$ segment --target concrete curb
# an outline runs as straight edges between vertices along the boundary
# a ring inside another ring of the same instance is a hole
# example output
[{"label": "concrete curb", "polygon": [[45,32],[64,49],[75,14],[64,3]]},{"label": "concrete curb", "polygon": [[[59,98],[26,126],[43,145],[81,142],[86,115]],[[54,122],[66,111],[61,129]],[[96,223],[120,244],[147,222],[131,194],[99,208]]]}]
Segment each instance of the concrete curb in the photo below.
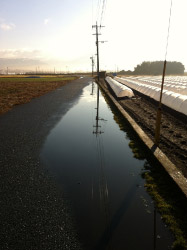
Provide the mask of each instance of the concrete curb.
[{"label": "concrete curb", "polygon": [[99,85],[103,90],[109,97],[117,108],[121,113],[128,121],[140,138],[144,143],[151,151],[158,160],[162,165],[171,177],[179,187],[186,197],[187,199],[187,180],[183,175],[177,168],[168,158],[154,143],[132,118],[123,108],[115,99],[110,93],[108,89],[100,82],[99,81]]}]

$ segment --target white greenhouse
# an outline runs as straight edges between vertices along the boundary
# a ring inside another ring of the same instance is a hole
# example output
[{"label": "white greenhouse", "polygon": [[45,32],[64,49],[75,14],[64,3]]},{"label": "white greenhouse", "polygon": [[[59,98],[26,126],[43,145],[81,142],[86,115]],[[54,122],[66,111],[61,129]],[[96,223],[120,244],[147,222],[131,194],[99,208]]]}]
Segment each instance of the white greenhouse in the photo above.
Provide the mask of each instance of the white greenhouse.
[{"label": "white greenhouse", "polygon": [[106,81],[107,81],[111,88],[114,92],[116,96],[116,97],[120,98],[127,97],[133,97],[134,95],[133,91],[129,88],[115,80],[110,77],[106,77]]},{"label": "white greenhouse", "polygon": [[[186,115],[187,115],[187,78],[179,78],[166,77],[164,84],[164,86],[162,98],[162,103],[167,106],[177,111]],[[131,76],[133,77],[115,77],[115,81],[116,80],[124,85],[152,98],[155,100],[159,101],[160,95],[161,85],[161,81],[162,81],[161,77],[145,77],[141,76],[139,77],[135,77]]]}]

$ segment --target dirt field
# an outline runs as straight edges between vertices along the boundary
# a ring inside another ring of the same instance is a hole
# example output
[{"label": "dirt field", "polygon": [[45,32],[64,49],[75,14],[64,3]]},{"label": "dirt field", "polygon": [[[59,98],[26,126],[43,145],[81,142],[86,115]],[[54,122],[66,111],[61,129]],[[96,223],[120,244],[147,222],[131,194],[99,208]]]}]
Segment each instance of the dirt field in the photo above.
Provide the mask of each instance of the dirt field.
[{"label": "dirt field", "polygon": [[16,105],[22,104],[30,102],[31,99],[38,97],[47,93],[59,87],[64,85],[70,81],[71,81],[77,78],[75,77],[70,77],[72,76],[64,77],[65,76],[55,77],[46,77],[42,76],[41,78],[31,78],[23,76],[21,77],[14,77],[16,76],[10,77],[0,77],[0,114],[2,114],[13,108]]},{"label": "dirt field", "polygon": [[[159,146],[161,149],[168,157],[177,167],[184,175],[187,179],[187,118],[186,116],[172,110],[163,105],[162,108],[161,133]],[[143,95],[136,91],[134,91],[136,97],[131,99],[118,100],[124,108],[138,124],[150,138],[154,141],[155,126],[158,103],[147,96]]]}]

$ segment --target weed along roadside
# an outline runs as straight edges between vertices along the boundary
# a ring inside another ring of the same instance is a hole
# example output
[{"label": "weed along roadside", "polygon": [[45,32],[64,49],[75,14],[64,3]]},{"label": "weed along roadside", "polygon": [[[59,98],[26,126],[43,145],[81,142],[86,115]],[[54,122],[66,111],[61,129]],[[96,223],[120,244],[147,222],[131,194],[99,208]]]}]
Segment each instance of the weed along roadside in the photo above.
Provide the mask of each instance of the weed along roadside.
[{"label": "weed along roadside", "polygon": [[[178,170],[167,158],[160,150],[156,155],[151,149],[154,143],[149,139],[150,142],[145,143],[145,139],[148,136],[144,134],[136,123],[131,117],[128,120],[126,114],[124,115],[123,109],[116,100],[111,94],[107,88],[105,82],[102,80],[100,80],[99,85],[105,97],[105,99],[117,114],[115,119],[119,124],[123,124],[123,119],[127,120],[130,125],[137,134],[134,139],[131,133],[132,139],[129,144],[130,149],[131,148],[135,158],[144,159],[145,155],[149,155],[149,162],[151,162],[151,168],[149,164],[144,164],[144,171],[142,172],[142,176],[145,180],[145,187],[147,191],[153,199],[155,204],[155,208],[158,210],[161,215],[161,217],[173,234],[175,239],[172,248],[175,249],[187,249],[187,213],[186,215],[187,207],[187,181],[181,173],[180,175]],[[173,168],[172,172],[170,168]],[[173,175],[173,171],[175,172]]]},{"label": "weed along roadside", "polygon": [[13,108],[14,106],[30,102],[31,99],[38,97],[58,88],[77,78],[76,76],[70,76],[48,77],[43,77],[45,76],[34,78],[35,77],[28,78],[30,77],[17,77],[13,76],[15,77],[0,77],[0,114],[2,114]]}]

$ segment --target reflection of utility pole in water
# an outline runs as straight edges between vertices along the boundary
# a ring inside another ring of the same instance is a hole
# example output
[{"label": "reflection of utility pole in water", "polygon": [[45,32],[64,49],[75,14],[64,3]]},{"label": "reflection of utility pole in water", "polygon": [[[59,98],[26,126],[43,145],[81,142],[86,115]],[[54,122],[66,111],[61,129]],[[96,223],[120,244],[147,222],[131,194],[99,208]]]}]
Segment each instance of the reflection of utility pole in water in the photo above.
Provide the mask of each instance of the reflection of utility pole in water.
[{"label": "reflection of utility pole in water", "polygon": [[99,87],[97,84],[97,104],[96,111],[97,109],[96,116],[96,126],[93,126],[96,128],[94,132],[93,130],[93,134],[96,134],[96,137],[99,133],[100,134],[104,132],[99,131],[99,127],[101,127],[99,124]]},{"label": "reflection of utility pole in water", "polygon": [[93,94],[94,90],[94,82],[92,80],[92,91],[90,95],[95,95]]},{"label": "reflection of utility pole in water", "polygon": [[93,78],[94,65],[94,60],[93,56],[91,57],[90,58],[92,62],[92,76]]},{"label": "reflection of utility pole in water", "polygon": [[[108,188],[107,179],[105,173],[105,169],[106,165],[105,162],[104,147],[101,134],[104,133],[104,132],[100,130],[101,126],[99,124],[99,120],[102,121],[107,121],[99,118],[99,85],[97,85],[97,106],[96,111],[97,109],[96,116],[96,122],[95,131],[93,131],[93,134],[96,134],[97,151],[99,163],[99,187],[98,185],[99,191],[99,195],[101,214],[101,227],[104,226],[104,231],[108,231],[109,225],[109,221],[110,215],[109,215],[108,192]],[[104,249],[108,249],[108,246],[107,248]]]}]

